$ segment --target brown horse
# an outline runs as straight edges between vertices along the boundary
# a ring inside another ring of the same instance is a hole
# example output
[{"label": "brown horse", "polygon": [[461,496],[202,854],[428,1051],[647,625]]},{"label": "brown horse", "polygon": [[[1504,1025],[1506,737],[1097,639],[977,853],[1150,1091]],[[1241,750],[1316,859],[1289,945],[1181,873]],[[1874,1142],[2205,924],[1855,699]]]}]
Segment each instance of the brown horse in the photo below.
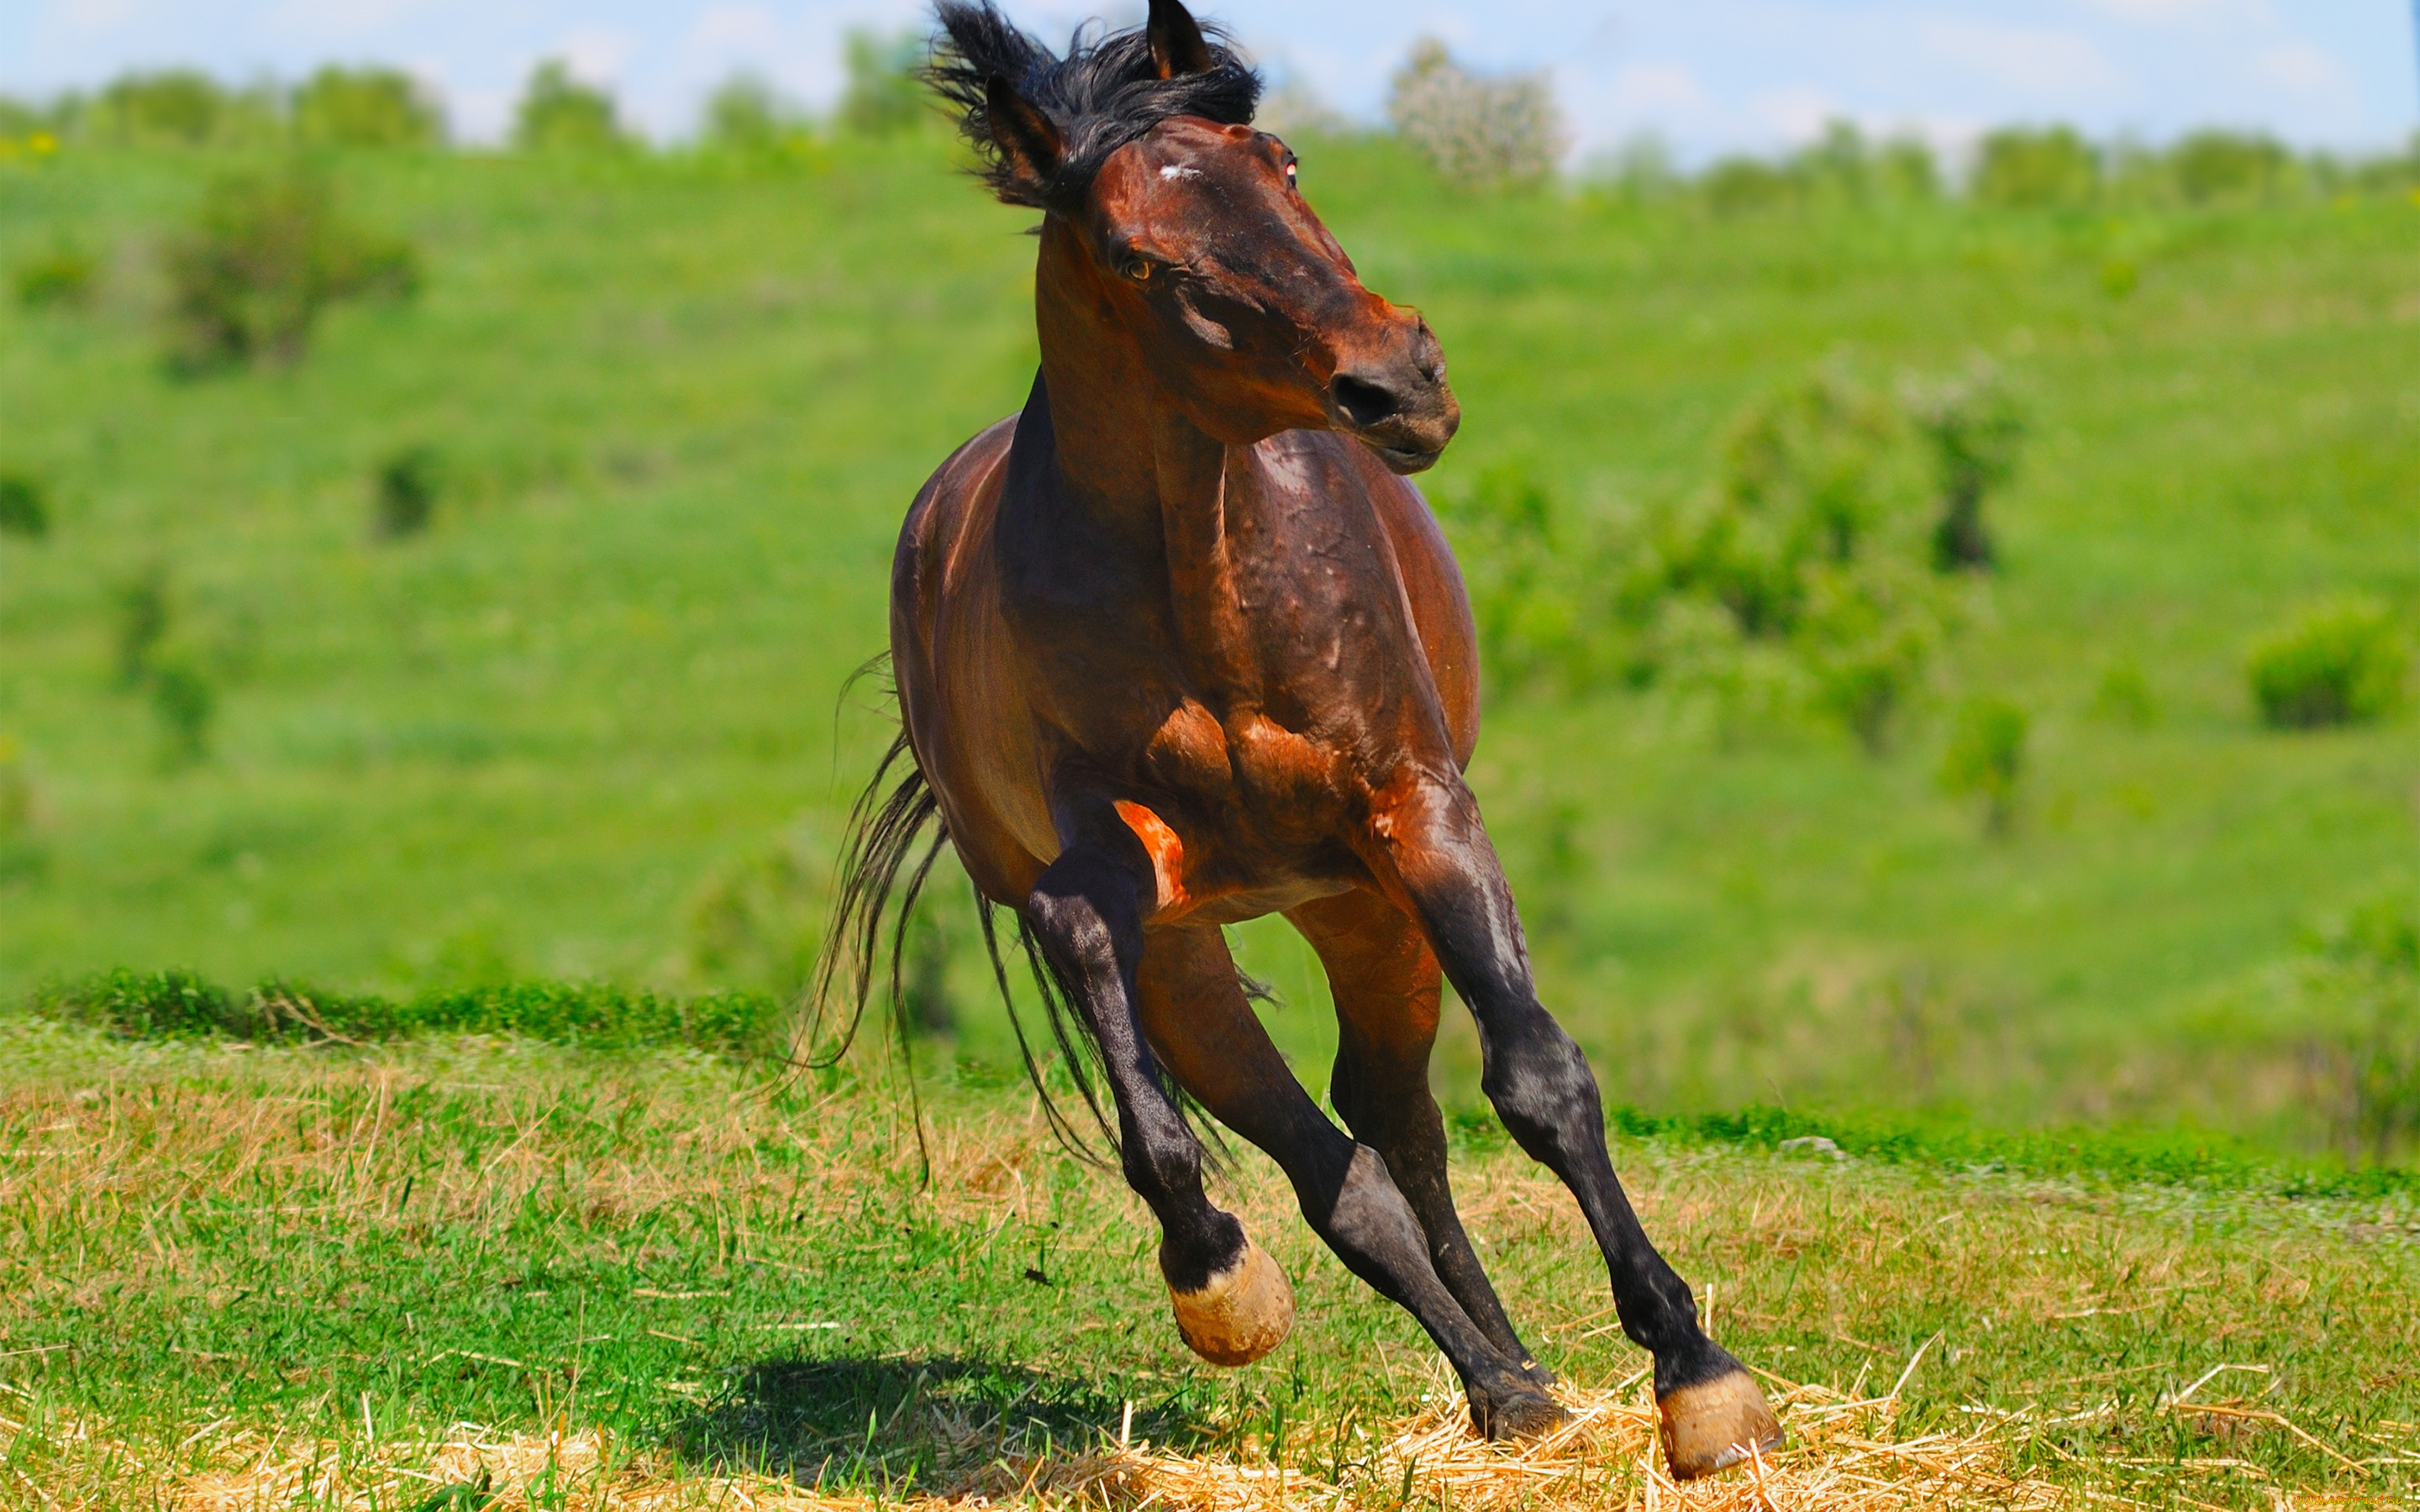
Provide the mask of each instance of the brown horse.
[{"label": "brown horse", "polygon": [[[1043,211],[1035,290],[1042,367],[1023,409],[967,442],[924,486],[905,522],[892,579],[892,658],[912,766],[883,801],[878,775],[851,845],[830,964],[848,955],[861,1010],[888,895],[938,812],[897,917],[902,919],[944,834],[985,903],[1015,910],[1048,999],[1073,1007],[1087,1043],[1060,1031],[1072,1065],[1091,1057],[1114,1100],[1114,1142],[1125,1177],[1161,1223],[1160,1265],[1184,1339],[1209,1361],[1241,1365],[1275,1348],[1294,1307],[1284,1273],[1202,1190],[1203,1155],[1177,1089],[1280,1165],[1311,1225],[1352,1271],[1413,1315],[1460,1374],[1477,1429],[1496,1439],[1540,1433],[1565,1416],[1484,1274],[1451,1202],[1441,1119],[1426,1082],[1443,973],[1478,1021],[1487,1096],[1517,1142],[1568,1184],[1601,1246],[1626,1335],[1652,1352],[1666,1451],[1675,1475],[1699,1476],[1779,1443],[1778,1426],[1743,1366],[1703,1334],[1689,1288],[1651,1245],[1610,1168],[1599,1092],[1580,1050],[1539,1003],[1514,904],[1463,771],[1475,744],[1479,702],[1472,621],[1454,560],[1409,475],[1433,463],[1459,424],[1437,339],[1418,314],[1372,294],[1296,189],[1295,154],[1250,124],[1259,79],[1175,0],[1153,0],[1145,28],[1078,39],[1060,59],[983,4],[949,2],[932,71],[1001,199]],[[1352,1133],[1337,1130],[1295,1078],[1252,1013],[1219,926],[1280,911],[1320,954],[1341,1020],[1331,1099]]]}]

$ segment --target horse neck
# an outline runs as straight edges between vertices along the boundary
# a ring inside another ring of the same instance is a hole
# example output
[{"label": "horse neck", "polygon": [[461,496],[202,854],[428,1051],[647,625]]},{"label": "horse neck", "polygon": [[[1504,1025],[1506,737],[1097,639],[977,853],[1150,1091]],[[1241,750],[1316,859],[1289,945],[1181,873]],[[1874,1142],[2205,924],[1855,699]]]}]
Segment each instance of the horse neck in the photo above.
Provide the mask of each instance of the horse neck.
[{"label": "horse neck", "polygon": [[1196,684],[1232,704],[1255,704],[1257,680],[1249,671],[1241,600],[1233,586],[1228,533],[1230,448],[1186,420],[1104,297],[1098,271],[1070,229],[1054,216],[1045,222],[1035,288],[1041,363],[1061,477],[1073,501],[1101,523],[1165,559],[1172,614]]}]

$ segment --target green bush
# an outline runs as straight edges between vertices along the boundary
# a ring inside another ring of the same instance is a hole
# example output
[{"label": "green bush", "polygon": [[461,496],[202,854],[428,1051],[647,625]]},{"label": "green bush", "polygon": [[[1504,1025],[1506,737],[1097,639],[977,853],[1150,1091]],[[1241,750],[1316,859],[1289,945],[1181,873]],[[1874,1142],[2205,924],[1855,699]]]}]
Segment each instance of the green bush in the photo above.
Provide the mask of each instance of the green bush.
[{"label": "green bush", "polygon": [[332,301],[357,297],[405,298],[416,290],[420,276],[418,255],[409,242],[363,230],[342,216],[334,186],[325,174],[299,163],[273,174],[240,173],[218,178],[207,189],[193,224],[167,244],[165,260],[170,289],[168,349],[173,368],[190,374],[244,362],[291,364],[304,355],[316,319]]},{"label": "green bush", "polygon": [[2320,1074],[2335,1138],[2350,1161],[2387,1162],[2420,1140],[2420,918],[2407,898],[2397,893],[2357,907],[2335,928],[2323,932],[2309,943],[2303,980],[2304,1017],[2313,1025],[2307,1059]]},{"label": "green bush", "polygon": [[137,687],[147,680],[152,670],[154,655],[168,631],[170,610],[166,567],[155,563],[116,586],[111,595],[115,622],[113,638],[117,686],[124,690]]},{"label": "green bush", "polygon": [[805,147],[811,139],[811,127],[805,113],[780,96],[766,81],[753,75],[739,74],[723,83],[707,100],[703,122],[702,144],[709,149],[739,156],[759,157]]},{"label": "green bush", "polygon": [[1959,709],[1956,723],[1937,777],[1943,788],[1953,795],[1978,797],[1983,801],[1986,829],[1993,835],[2006,834],[2013,820],[2017,795],[2024,770],[2030,719],[2024,709],[2003,697],[1985,695],[1968,699]]},{"label": "green bush", "polygon": [[162,735],[161,757],[163,766],[173,770],[199,763],[208,755],[209,732],[217,702],[215,689],[203,670],[188,657],[159,659],[150,673],[151,703]]},{"label": "green bush", "polygon": [[2059,208],[2089,205],[2099,196],[2102,169],[2100,152],[2071,127],[2058,126],[2043,129],[2009,128],[1987,133],[1983,138],[1970,190],[1976,202],[2004,208]]},{"label": "green bush", "polygon": [[411,536],[427,530],[432,521],[440,489],[439,460],[434,448],[416,444],[393,454],[376,470],[371,531],[377,538],[392,540]]},{"label": "green bush", "polygon": [[45,490],[34,478],[16,473],[0,473],[0,536],[11,535],[29,540],[40,540],[47,534],[50,524],[50,512]]},{"label": "green bush", "polygon": [[12,270],[11,280],[16,300],[23,308],[80,308],[89,304],[99,283],[100,262],[94,255],[80,248],[62,243],[19,262]]},{"label": "green bush", "polygon": [[2403,702],[2411,654],[2386,606],[2373,599],[2350,596],[2316,606],[2256,642],[2246,658],[2247,674],[2262,722],[2275,729],[2310,729],[2369,721],[2393,714]]},{"label": "green bush", "polygon": [[2200,131],[2182,137],[2164,155],[2164,166],[2179,195],[2189,204],[2257,203],[2276,198],[2289,187],[2297,168],[2291,152],[2272,137],[2219,131]]},{"label": "green bush", "polygon": [[256,97],[240,97],[199,70],[176,69],[119,76],[76,112],[77,133],[110,145],[143,147],[198,147],[242,137],[266,135],[274,124],[273,105]]},{"label": "green bush", "polygon": [[600,151],[626,148],[630,141],[619,124],[616,104],[608,93],[574,79],[564,61],[550,59],[534,69],[517,107],[512,142],[520,149],[552,151]]},{"label": "green bush", "polygon": [[2020,409],[1995,364],[1978,357],[1962,373],[1942,380],[1910,382],[1904,400],[1910,420],[1928,449],[1938,501],[1932,536],[1933,562],[1939,571],[1989,570],[1996,562],[1996,547],[1983,512],[1987,496],[2012,478],[2027,428]]},{"label": "green bush", "polygon": [[380,148],[437,146],[447,135],[442,107],[411,77],[396,69],[372,67],[354,69],[326,65],[294,91],[289,108],[293,134],[305,144]]}]

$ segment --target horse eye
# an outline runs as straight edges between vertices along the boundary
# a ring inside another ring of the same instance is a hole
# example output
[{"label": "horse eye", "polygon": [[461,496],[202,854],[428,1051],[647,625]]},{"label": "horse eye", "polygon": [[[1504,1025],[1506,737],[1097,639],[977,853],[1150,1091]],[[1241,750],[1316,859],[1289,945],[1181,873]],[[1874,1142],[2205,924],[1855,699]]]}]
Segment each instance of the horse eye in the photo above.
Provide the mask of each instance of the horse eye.
[{"label": "horse eye", "polygon": [[1140,257],[1132,257],[1126,261],[1122,270],[1126,277],[1138,283],[1146,282],[1153,276],[1153,265],[1147,260]]}]

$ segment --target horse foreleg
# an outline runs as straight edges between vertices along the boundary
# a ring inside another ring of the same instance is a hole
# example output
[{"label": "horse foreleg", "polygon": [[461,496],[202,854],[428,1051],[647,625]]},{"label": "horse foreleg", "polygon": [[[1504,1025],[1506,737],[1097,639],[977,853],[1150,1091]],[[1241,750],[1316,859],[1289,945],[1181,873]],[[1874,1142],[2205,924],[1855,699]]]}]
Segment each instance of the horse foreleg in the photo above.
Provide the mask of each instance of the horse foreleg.
[{"label": "horse foreleg", "polygon": [[1154,885],[1149,859],[1122,827],[1071,847],[1041,873],[1022,911],[1097,1044],[1118,1114],[1121,1162],[1125,1178],[1163,1227],[1158,1259],[1181,1333],[1197,1353],[1220,1365],[1245,1365],[1273,1350],[1290,1332],[1295,1308],[1283,1271],[1249,1238],[1238,1219],[1212,1205],[1202,1189],[1200,1143],[1163,1087],[1140,1026],[1136,980],[1143,951],[1141,919]]},{"label": "horse foreleg", "polygon": [[1376,1149],[1419,1221],[1436,1273],[1480,1330],[1536,1384],[1552,1385],[1554,1377],[1520,1340],[1462,1225],[1451,1193],[1443,1121],[1428,1082],[1428,1066],[1438,1023],[1441,977],[1435,958],[1412,919],[1381,896],[1357,889],[1298,907],[1287,916],[1318,953],[1331,988],[1339,1023],[1339,1045],[1331,1080],[1331,1102],[1356,1138]]},{"label": "horse foreleg", "polygon": [[1151,1041],[1182,1085],[1228,1127],[1269,1154],[1288,1175],[1307,1221],[1353,1273],[1412,1314],[1456,1369],[1466,1388],[1475,1427],[1492,1438],[1529,1437],[1562,1423],[1566,1415],[1468,1316],[1434,1270],[1422,1227],[1377,1151],[1350,1138],[1325,1117],[1301,1087],[1249,1007],[1222,936],[1215,927],[1171,927],[1150,932],[1140,980],[1142,1018]]},{"label": "horse foreleg", "polygon": [[1676,1477],[1693,1479],[1780,1443],[1781,1432],[1760,1390],[1734,1358],[1704,1335],[1690,1289],[1650,1242],[1610,1165],[1600,1091],[1581,1051],[1538,1000],[1521,926],[1502,870],[1468,790],[1457,779],[1429,778],[1405,786],[1373,825],[1373,866],[1419,924],[1447,976],[1474,1015],[1482,1045],[1482,1087],[1506,1127],[1525,1151],[1555,1171],[1575,1196],[1605,1257],[1620,1320],[1628,1338],[1652,1351],[1666,1454]]}]

